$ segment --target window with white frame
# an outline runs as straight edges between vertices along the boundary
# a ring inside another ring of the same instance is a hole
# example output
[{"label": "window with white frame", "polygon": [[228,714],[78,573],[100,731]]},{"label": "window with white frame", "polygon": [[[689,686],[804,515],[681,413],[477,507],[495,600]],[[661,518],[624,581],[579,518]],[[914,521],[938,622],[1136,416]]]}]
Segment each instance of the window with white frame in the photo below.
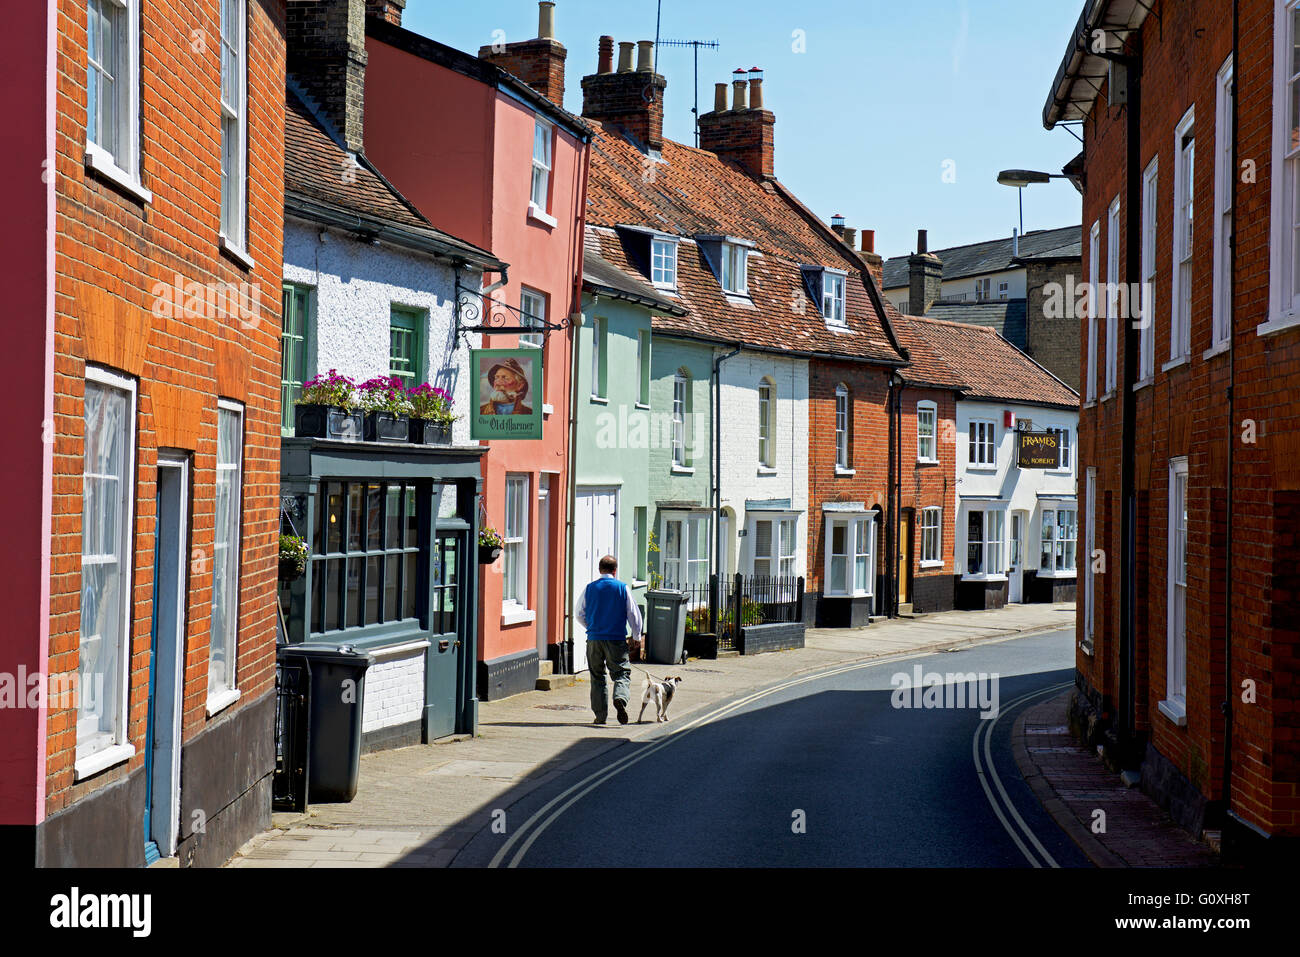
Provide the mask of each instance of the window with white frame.
[{"label": "window with white frame", "polygon": [[530,513],[529,475],[507,475],[505,483],[505,500],[503,538],[502,604],[523,608],[528,608],[528,533]]},{"label": "window with white frame", "polygon": [[1213,268],[1212,347],[1228,344],[1230,337],[1229,319],[1231,307],[1231,245],[1233,234],[1233,189],[1234,185],[1232,125],[1233,121],[1233,100],[1235,93],[1233,58],[1230,54],[1216,76],[1215,191],[1215,211],[1213,249]]},{"label": "window with white frame", "polygon": [[1185,723],[1186,671],[1187,519],[1188,462],[1185,456],[1171,460],[1169,472],[1168,515],[1167,626],[1167,672],[1166,701],[1160,703],[1160,709],[1180,724]]},{"label": "window with white frame", "polygon": [[608,361],[607,355],[608,335],[608,321],[602,317],[596,317],[592,329],[592,340],[591,394],[594,398],[603,399],[607,397],[607,383]]},{"label": "window with white frame", "polygon": [[1000,301],[1004,301],[1008,299],[1009,293],[1009,282],[1005,281],[1000,281],[998,284],[998,297]]},{"label": "window with white frame", "polygon": [[1187,111],[1175,130],[1175,190],[1173,232],[1173,274],[1171,308],[1170,360],[1175,360],[1190,354],[1191,297],[1193,284],[1192,257],[1193,250],[1195,141],[1194,134],[1194,108]]},{"label": "window with white frame", "polygon": [[825,594],[829,596],[848,597],[861,597],[874,595],[874,569],[875,513],[844,515],[827,513],[825,518],[826,544]]},{"label": "window with white frame", "polygon": [[679,373],[673,379],[672,429],[672,464],[676,467],[688,467],[686,435],[686,424],[690,400],[689,380]]},{"label": "window with white frame", "polygon": [[976,467],[995,467],[997,462],[996,455],[997,446],[996,423],[990,420],[971,420],[968,427],[968,465]]},{"label": "window with white frame", "polygon": [[836,387],[835,400],[835,431],[836,465],[838,469],[849,470],[850,408],[849,391],[843,383]]},{"label": "window with white frame", "polygon": [[1293,324],[1300,319],[1300,60],[1293,54],[1300,39],[1300,0],[1275,0],[1274,44],[1273,129],[1270,243],[1270,309],[1268,322],[1259,327],[1260,332]]},{"label": "window with white frame", "polygon": [[1095,617],[1095,581],[1093,570],[1092,552],[1096,547],[1095,524],[1097,487],[1095,467],[1090,467],[1086,470],[1085,537],[1084,546],[1085,560],[1084,650],[1091,655],[1093,651],[1093,644]]},{"label": "window with white frame", "polygon": [[664,517],[660,553],[662,567],[663,587],[675,589],[690,589],[697,592],[708,585],[709,548],[708,539],[710,526],[708,513],[666,513]]},{"label": "window with white frame", "polygon": [[823,269],[822,314],[827,323],[838,325],[846,325],[845,311],[846,275]]},{"label": "window with white frame", "polygon": [[935,403],[930,401],[918,401],[917,406],[917,461],[930,463],[937,462],[937,407]]},{"label": "window with white frame", "polygon": [[218,433],[216,467],[212,599],[208,670],[208,697],[211,708],[223,706],[221,699],[235,691],[239,604],[241,504],[244,426],[244,409],[239,404],[222,400],[218,404]]},{"label": "window with white frame", "polygon": [[1093,223],[1090,234],[1090,283],[1087,301],[1088,323],[1088,346],[1086,370],[1085,401],[1092,401],[1096,400],[1097,369],[1098,321],[1101,308],[1100,273],[1100,221]]},{"label": "window with white frame", "polygon": [[129,620],[132,585],[136,386],[132,379],[87,366],[84,405],[83,499],[81,566],[81,611],[78,653],[78,687],[87,692],[79,695],[76,729],[76,758],[79,778],[89,759],[125,760],[131,751],[126,732],[127,687],[130,650]]},{"label": "window with white frame", "polygon": [[139,138],[140,56],[140,0],[87,0],[87,160],[91,166],[110,173],[116,168],[129,183],[139,186],[140,178]]},{"label": "window with white frame", "polygon": [[774,468],[775,464],[775,417],[776,407],[775,387],[770,379],[764,378],[760,383],[758,389],[759,415],[759,463],[761,467]]},{"label": "window with white frame", "polygon": [[753,574],[758,577],[793,577],[795,570],[795,550],[796,520],[792,518],[756,520],[753,524]]},{"label": "window with white frame", "polygon": [[1076,571],[1077,510],[1070,508],[1045,508],[1041,520],[1041,535],[1040,571],[1049,574],[1067,574]]},{"label": "window with white frame", "polygon": [[1106,323],[1105,344],[1105,394],[1113,394],[1116,388],[1118,343],[1120,324],[1118,296],[1119,286],[1120,200],[1117,195],[1108,209],[1107,232],[1107,284],[1105,300]]},{"label": "window with white frame", "polygon": [[221,234],[227,243],[241,251],[247,250],[246,220],[247,146],[246,87],[247,65],[245,0],[221,0],[221,105],[222,131],[221,170]]},{"label": "window with white frame", "polygon": [[922,565],[931,564],[942,564],[943,560],[942,551],[942,509],[938,507],[928,507],[921,510],[920,535],[921,550],[920,555],[920,561]]},{"label": "window with white frame", "polygon": [[981,301],[990,300],[991,298],[992,281],[991,277],[983,277],[975,280],[975,285],[976,299]]},{"label": "window with white frame", "polygon": [[[546,313],[546,304],[544,295],[524,287],[521,291],[520,305],[521,319],[521,325],[540,329],[545,321]],[[518,338],[519,344],[538,347],[543,347],[545,340],[544,332],[520,334]]]},{"label": "window with white frame", "polygon": [[1155,156],[1144,172],[1142,183],[1142,195],[1141,296],[1141,306],[1139,348],[1139,380],[1144,381],[1154,376],[1156,287],[1158,186],[1158,156]]},{"label": "window with white frame", "polygon": [[678,245],[675,240],[654,238],[651,244],[651,276],[653,284],[658,288],[671,290],[676,288],[677,259]]},{"label": "window with white frame", "polygon": [[747,261],[748,249],[738,244],[724,242],[721,246],[721,283],[725,291],[742,295],[747,293]]},{"label": "window with white frame", "polygon": [[1071,447],[1071,430],[1067,427],[1048,427],[1046,433],[1056,436],[1058,447],[1058,470],[1067,471],[1072,468]]},{"label": "window with white frame", "polygon": [[532,161],[530,205],[543,212],[549,212],[549,189],[552,166],[552,149],[553,127],[539,116],[535,121]]},{"label": "window with white frame", "polygon": [[651,365],[652,335],[649,329],[638,330],[637,336],[638,350],[637,354],[639,379],[637,404],[642,407],[649,408],[651,399]]},{"label": "window with white frame", "polygon": [[967,559],[965,572],[967,576],[999,576],[1005,574],[1004,549],[1005,508],[994,508],[969,510],[967,517]]}]

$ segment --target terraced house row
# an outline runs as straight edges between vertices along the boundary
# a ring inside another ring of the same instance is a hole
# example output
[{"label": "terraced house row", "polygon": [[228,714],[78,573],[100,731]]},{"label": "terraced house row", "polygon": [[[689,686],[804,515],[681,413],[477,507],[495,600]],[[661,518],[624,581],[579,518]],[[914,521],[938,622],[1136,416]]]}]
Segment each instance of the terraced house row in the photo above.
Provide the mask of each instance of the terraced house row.
[{"label": "terraced house row", "polygon": [[[277,765],[276,646],[344,644],[368,657],[360,733],[365,750],[418,743],[477,728],[477,702],[533,689],[542,670],[581,671],[585,664],[574,600],[604,554],[616,555],[639,603],[653,587],[685,590],[697,632],[715,626],[734,587],[806,624],[861,626],[880,616],[1072,599],[1079,551],[1075,480],[1078,394],[988,328],[903,315],[882,295],[882,259],[841,220],[824,223],[776,178],[776,122],[754,69],[718,86],[696,149],[663,136],[666,78],[655,71],[653,43],[601,40],[576,113],[564,108],[567,50],[555,37],[553,3],[540,3],[537,37],[468,54],[402,27],[403,0],[219,0],[144,9],[139,0],[63,0],[18,11],[3,39],[15,109],[8,181],[19,182],[5,248],[14,264],[15,358],[4,396],[28,427],[7,468],[20,505],[5,515],[10,631],[0,646],[0,673],[34,692],[0,699],[0,834],[39,864],[218,864],[268,822]],[[914,268],[938,268],[921,245]]]}]

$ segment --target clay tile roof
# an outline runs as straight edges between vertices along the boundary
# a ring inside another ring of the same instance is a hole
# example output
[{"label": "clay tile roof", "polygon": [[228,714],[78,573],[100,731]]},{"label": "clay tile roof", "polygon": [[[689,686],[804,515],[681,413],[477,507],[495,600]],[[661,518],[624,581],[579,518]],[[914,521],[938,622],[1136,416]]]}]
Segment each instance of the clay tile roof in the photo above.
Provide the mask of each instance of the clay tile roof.
[{"label": "clay tile roof", "polygon": [[[865,286],[860,261],[825,228],[813,225],[811,214],[777,183],[760,183],[709,152],[665,140],[660,161],[651,160],[601,121],[587,120],[594,129],[587,220],[601,259],[644,282],[648,278],[629,246],[629,230],[651,230],[679,237],[676,299],[688,312],[683,316],[654,316],[654,329],[722,342],[741,342],[752,347],[901,365],[903,360]],[[754,243],[747,264],[748,299],[725,295],[696,236],[728,236]],[[845,271],[847,329],[832,332],[820,313],[820,302],[811,300],[802,268],[807,265]]]},{"label": "clay tile roof", "polygon": [[499,262],[485,250],[437,229],[361,155],[352,157],[292,86],[286,90],[285,113],[285,191],[288,198],[300,197],[331,211],[349,213],[370,223],[391,224],[410,237],[424,241],[443,252],[489,268]]},{"label": "clay tile roof", "polygon": [[959,383],[963,398],[997,400],[1062,407],[1078,408],[1079,394],[989,327],[904,315],[894,322],[894,328],[912,356],[914,368],[904,370],[903,375],[911,381],[914,375],[942,375],[932,365],[936,360],[950,370],[950,378]]}]

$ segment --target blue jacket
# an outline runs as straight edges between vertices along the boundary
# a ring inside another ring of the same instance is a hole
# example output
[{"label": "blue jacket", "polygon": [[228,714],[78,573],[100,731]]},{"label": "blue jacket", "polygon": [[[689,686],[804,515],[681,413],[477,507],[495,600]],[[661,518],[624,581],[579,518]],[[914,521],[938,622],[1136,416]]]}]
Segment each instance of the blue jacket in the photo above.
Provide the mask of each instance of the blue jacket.
[{"label": "blue jacket", "polygon": [[627,627],[631,629],[632,637],[639,637],[642,626],[640,611],[633,600],[626,584],[607,574],[590,583],[580,597],[577,610],[577,618],[586,628],[588,640],[605,640],[620,641],[625,640]]}]

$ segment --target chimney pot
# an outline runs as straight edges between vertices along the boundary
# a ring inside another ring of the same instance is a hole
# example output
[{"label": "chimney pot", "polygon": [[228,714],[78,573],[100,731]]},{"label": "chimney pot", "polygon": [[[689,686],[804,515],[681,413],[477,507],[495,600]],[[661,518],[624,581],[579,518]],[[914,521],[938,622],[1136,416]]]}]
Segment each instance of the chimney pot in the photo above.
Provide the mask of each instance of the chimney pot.
[{"label": "chimney pot", "polygon": [[728,108],[728,83],[715,83],[715,97],[714,112],[725,112]]},{"label": "chimney pot", "polygon": [[742,111],[747,108],[746,101],[746,94],[747,82],[743,77],[738,79],[733,80],[733,96],[732,111]]},{"label": "chimney pot", "polygon": [[839,227],[844,227],[846,221],[844,216],[841,214],[834,214],[831,218],[831,222],[832,228]]},{"label": "chimney pot", "polygon": [[632,41],[619,41],[618,73],[632,72],[632,52],[635,45]]},{"label": "chimney pot", "polygon": [[642,40],[637,43],[638,50],[637,69],[638,72],[650,72],[653,70],[652,53],[654,42],[649,40]]},{"label": "chimney pot", "polygon": [[875,253],[875,230],[864,229],[862,232],[862,242],[861,247],[863,252],[870,253]]},{"label": "chimney pot", "polygon": [[857,250],[857,229],[845,227],[843,230],[843,239],[850,249]]},{"label": "chimney pot", "polygon": [[613,72],[613,49],[614,41],[612,36],[607,35],[599,37],[598,46],[598,65],[597,72],[600,74],[607,74]]},{"label": "chimney pot", "polygon": [[751,75],[749,82],[749,97],[751,109],[763,109],[762,78],[761,72],[758,76]]},{"label": "chimney pot", "polygon": [[928,253],[928,247],[927,230],[919,228],[917,238],[917,248],[916,252],[919,255]]},{"label": "chimney pot", "polygon": [[554,13],[555,3],[551,0],[539,0],[539,16],[538,39],[554,39]]}]

